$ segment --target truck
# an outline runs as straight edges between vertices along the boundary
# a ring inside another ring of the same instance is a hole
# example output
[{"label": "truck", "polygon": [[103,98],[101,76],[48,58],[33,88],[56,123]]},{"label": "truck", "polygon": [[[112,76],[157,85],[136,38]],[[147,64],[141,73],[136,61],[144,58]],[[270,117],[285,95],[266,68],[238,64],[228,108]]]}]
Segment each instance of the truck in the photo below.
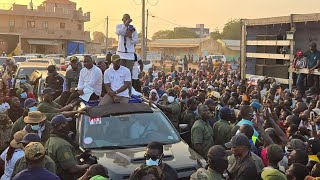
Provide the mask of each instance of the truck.
[{"label": "truck", "polygon": [[[255,19],[241,19],[241,31],[242,35],[241,42],[241,61],[240,65],[241,77],[243,79],[250,79],[252,76],[265,78],[268,77],[273,78],[278,82],[285,85],[290,88],[295,85],[296,75],[302,73],[307,74],[309,69],[303,68],[295,70],[291,65],[295,57],[295,52],[298,50],[305,52],[309,50],[309,45],[314,42],[320,45],[320,36],[319,32],[320,24],[320,13],[315,13],[313,14],[293,14],[286,16],[274,17]],[[317,70],[312,73],[319,76],[320,74]]]}]

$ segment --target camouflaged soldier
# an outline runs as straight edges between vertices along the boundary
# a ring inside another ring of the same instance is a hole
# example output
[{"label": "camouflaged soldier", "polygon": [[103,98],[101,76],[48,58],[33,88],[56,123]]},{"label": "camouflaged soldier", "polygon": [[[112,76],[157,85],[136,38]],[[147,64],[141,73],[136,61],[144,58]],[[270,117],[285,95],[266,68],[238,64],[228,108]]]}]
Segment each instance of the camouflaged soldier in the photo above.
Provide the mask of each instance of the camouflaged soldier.
[{"label": "camouflaged soldier", "polygon": [[0,116],[0,152],[1,152],[7,147],[8,147],[10,139],[10,134],[12,126],[12,124],[13,124],[11,120],[6,113],[1,113]]},{"label": "camouflaged soldier", "polygon": [[176,129],[178,129],[179,125],[179,120],[181,112],[181,107],[177,99],[177,97],[176,93],[174,89],[169,89],[168,92],[167,103],[159,103],[158,105],[159,109],[161,109],[166,115],[170,120]]}]

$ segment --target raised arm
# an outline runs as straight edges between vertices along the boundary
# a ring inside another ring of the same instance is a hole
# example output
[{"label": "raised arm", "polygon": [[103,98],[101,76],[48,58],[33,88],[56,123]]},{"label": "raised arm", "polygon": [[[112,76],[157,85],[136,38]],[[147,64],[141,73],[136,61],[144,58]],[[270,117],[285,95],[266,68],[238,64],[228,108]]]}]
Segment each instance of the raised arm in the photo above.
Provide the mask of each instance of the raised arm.
[{"label": "raised arm", "polygon": [[125,36],[126,35],[127,27],[127,26],[123,24],[120,24],[116,26],[116,34],[119,36]]}]

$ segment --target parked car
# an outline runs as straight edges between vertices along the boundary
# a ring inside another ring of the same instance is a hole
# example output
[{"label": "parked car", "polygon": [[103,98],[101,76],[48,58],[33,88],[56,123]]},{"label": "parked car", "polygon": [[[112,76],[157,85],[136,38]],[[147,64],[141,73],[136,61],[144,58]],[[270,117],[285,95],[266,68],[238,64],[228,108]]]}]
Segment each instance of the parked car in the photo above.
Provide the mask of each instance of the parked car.
[{"label": "parked car", "polygon": [[24,54],[24,56],[36,56],[38,58],[44,58],[45,55],[44,54],[36,53],[30,53],[28,54]]},{"label": "parked car", "polygon": [[18,82],[19,84],[19,80],[21,75],[26,75],[29,79],[31,75],[35,70],[47,70],[47,65],[46,63],[42,63],[26,62],[22,62],[18,68],[14,77],[14,81],[13,84],[15,88]]},{"label": "parked car", "polygon": [[[40,102],[41,100],[41,93],[45,86],[45,80],[47,76],[48,76],[47,71],[41,70],[36,70],[30,75],[29,82],[32,84],[34,91],[33,93],[35,97],[37,102]],[[58,71],[59,75],[65,79],[65,71]]]},{"label": "parked car", "polygon": [[64,58],[64,55],[60,54],[48,54],[43,57],[45,58],[56,58],[61,57],[59,58]]},{"label": "parked car", "polygon": [[16,63],[21,64],[19,63],[24,62],[28,60],[33,58],[37,58],[37,56],[13,56],[14,60],[15,58]]},{"label": "parked car", "polygon": [[[198,168],[203,167],[207,164],[204,159],[194,151],[180,138],[179,134],[170,121],[164,114],[164,113],[155,106],[151,106],[147,103],[130,103],[126,104],[116,104],[92,107],[87,110],[87,114],[80,115],[76,121],[76,125],[77,133],[76,138],[82,150],[90,150],[92,155],[98,158],[98,163],[104,166],[108,169],[111,179],[129,179],[130,175],[136,168],[145,163],[145,151],[147,144],[153,141],[157,141],[164,144],[164,154],[163,161],[171,166],[177,171],[179,179],[189,179],[190,175],[195,172]],[[86,107],[83,103],[80,108]]]},{"label": "parked car", "polygon": [[57,65],[55,61],[51,58],[33,58],[28,60],[26,61],[28,62],[41,63],[45,63],[48,65],[46,66],[53,65],[57,67]]}]

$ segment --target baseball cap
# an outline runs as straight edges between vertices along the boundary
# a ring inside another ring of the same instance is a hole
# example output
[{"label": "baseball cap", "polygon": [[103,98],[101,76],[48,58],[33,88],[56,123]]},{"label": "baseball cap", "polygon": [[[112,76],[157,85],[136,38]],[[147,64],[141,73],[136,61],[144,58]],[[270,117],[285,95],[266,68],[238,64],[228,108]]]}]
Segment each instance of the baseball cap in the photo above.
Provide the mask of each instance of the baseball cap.
[{"label": "baseball cap", "polygon": [[285,180],[287,179],[285,175],[278,170],[273,168],[266,168],[262,171],[261,176],[261,178],[264,180]]},{"label": "baseball cap", "polygon": [[32,142],[28,144],[24,149],[25,153],[25,157],[29,160],[37,160],[41,158],[45,155],[45,150],[43,145],[39,142]]},{"label": "baseball cap", "polygon": [[78,58],[76,56],[72,56],[70,59],[70,62],[78,62]]},{"label": "baseball cap", "polygon": [[36,103],[35,99],[31,98],[29,98],[25,100],[24,103],[24,107],[26,108],[30,108],[36,104]]},{"label": "baseball cap", "polygon": [[62,123],[68,122],[72,120],[72,118],[66,118],[64,115],[60,114],[61,115],[57,115],[53,117],[51,121],[51,125],[55,126]]},{"label": "baseball cap", "polygon": [[46,88],[42,90],[42,94],[44,95],[48,94],[49,95],[53,95],[55,93],[53,89],[50,88]]},{"label": "baseball cap", "polygon": [[113,56],[112,54],[111,60],[112,62],[116,62],[116,61],[120,60],[120,56],[116,54],[114,54]]},{"label": "baseball cap", "polygon": [[28,144],[31,142],[41,142],[41,139],[38,134],[32,133],[28,133],[23,137],[22,141],[19,142],[23,143]]},{"label": "baseball cap", "polygon": [[208,99],[203,103],[206,105],[216,105],[217,103],[218,102],[211,100],[213,99]]},{"label": "baseball cap", "polygon": [[230,108],[226,106],[225,106],[221,108],[220,107],[220,112],[219,110],[221,118],[225,120],[229,120],[226,118],[229,118],[232,113],[231,112]]},{"label": "baseball cap", "polygon": [[227,143],[225,143],[225,146],[228,148],[233,148],[239,146],[245,146],[250,147],[249,139],[243,134],[239,133],[241,134],[238,134],[232,137],[231,141]]}]

